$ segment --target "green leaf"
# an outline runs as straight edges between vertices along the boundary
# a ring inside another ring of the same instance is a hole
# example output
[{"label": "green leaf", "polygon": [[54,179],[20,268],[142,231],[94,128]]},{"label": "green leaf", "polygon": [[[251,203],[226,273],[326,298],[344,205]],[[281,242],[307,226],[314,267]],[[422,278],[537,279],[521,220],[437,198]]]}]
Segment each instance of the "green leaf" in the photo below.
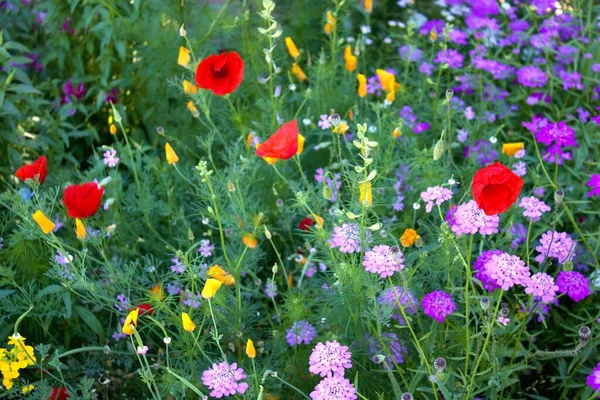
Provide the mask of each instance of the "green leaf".
[{"label": "green leaf", "polygon": [[0,291],[0,299],[1,299],[5,297],[9,296],[16,292],[15,290],[11,289],[3,289],[1,290]]},{"label": "green leaf", "polygon": [[69,318],[71,317],[72,311],[72,301],[71,296],[69,292],[63,292],[63,294],[62,296],[65,307],[66,317]]},{"label": "green leaf", "polygon": [[104,329],[101,323],[95,315],[89,310],[83,306],[77,305],[75,308],[76,313],[94,333],[96,333],[99,337],[100,342],[104,342]]},{"label": "green leaf", "polygon": [[53,284],[55,285],[50,285],[41,290],[37,293],[37,298],[40,298],[49,294],[53,294],[58,293],[64,290],[64,289],[61,285]]}]

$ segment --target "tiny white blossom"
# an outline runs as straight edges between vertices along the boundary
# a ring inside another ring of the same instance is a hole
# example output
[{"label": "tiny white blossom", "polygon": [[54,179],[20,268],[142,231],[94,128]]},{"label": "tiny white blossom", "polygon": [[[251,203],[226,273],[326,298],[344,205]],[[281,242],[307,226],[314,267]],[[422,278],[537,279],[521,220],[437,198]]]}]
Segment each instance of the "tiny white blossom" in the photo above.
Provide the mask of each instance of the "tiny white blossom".
[{"label": "tiny white blossom", "polygon": [[414,202],[416,203],[413,203],[413,209],[416,210],[420,209],[421,207],[421,206],[418,202]]},{"label": "tiny white blossom", "polygon": [[498,139],[494,136],[493,136],[491,137],[490,137],[489,141],[493,144],[497,143]]},{"label": "tiny white blossom", "polygon": [[360,28],[362,33],[366,35],[366,34],[371,33],[371,29],[370,26],[366,25],[362,25]]},{"label": "tiny white blossom", "polygon": [[392,42],[392,39],[388,37],[387,37],[383,39],[384,43],[389,44],[393,43]]},{"label": "tiny white blossom", "polygon": [[290,84],[289,86],[289,90],[291,91],[295,91],[297,87],[296,86],[295,84]]},{"label": "tiny white blossom", "polygon": [[304,118],[302,121],[302,123],[306,126],[310,125],[313,122],[308,118]]},{"label": "tiny white blossom", "polygon": [[392,27],[398,26],[397,25],[397,21],[393,20],[389,20],[391,21],[388,21],[388,25]]},{"label": "tiny white blossom", "polygon": [[455,183],[457,182],[453,179],[451,177],[448,181],[448,184],[453,185],[457,184]]},{"label": "tiny white blossom", "polygon": [[346,41],[349,43],[351,43],[355,41],[355,38],[351,36],[350,36],[346,38]]},{"label": "tiny white blossom", "polygon": [[371,133],[376,133],[377,131],[377,127],[373,125],[372,125],[368,127],[368,132]]},{"label": "tiny white blossom", "polygon": [[166,344],[170,344],[172,339],[171,338],[167,336],[167,338],[166,336],[163,340],[163,342]]}]

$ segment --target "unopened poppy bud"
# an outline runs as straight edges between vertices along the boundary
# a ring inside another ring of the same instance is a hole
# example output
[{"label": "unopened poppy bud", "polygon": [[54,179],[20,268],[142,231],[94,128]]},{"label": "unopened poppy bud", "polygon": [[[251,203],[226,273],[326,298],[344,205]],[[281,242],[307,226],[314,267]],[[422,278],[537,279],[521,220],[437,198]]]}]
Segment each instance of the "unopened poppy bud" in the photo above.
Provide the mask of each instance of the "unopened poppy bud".
[{"label": "unopened poppy bud", "polygon": [[194,240],[194,236],[193,232],[189,227],[188,230],[188,236],[187,234],[188,240],[192,241]]},{"label": "unopened poppy bud", "polygon": [[433,150],[433,157],[434,161],[436,161],[440,159],[443,155],[445,148],[445,142],[441,139],[439,139],[436,143]]},{"label": "unopened poppy bud", "polygon": [[272,268],[273,275],[274,273],[275,275],[278,271],[278,264],[275,263]]},{"label": "unopened poppy bud", "polygon": [[271,240],[272,237],[271,233],[265,225],[264,229],[265,237],[269,240]]},{"label": "unopened poppy bud", "polygon": [[378,354],[372,357],[372,361],[377,364],[382,364],[385,360],[386,357],[384,355]]},{"label": "unopened poppy bud", "polygon": [[480,299],[480,305],[483,310],[486,311],[489,309],[490,305],[489,299],[486,297],[482,297],[484,298]]},{"label": "unopened poppy bud", "polygon": [[509,316],[509,310],[507,308],[503,307],[500,311],[500,315],[505,318]]},{"label": "unopened poppy bud", "polygon": [[554,200],[556,208],[557,207],[562,203],[565,194],[563,190],[557,190],[554,195]]},{"label": "unopened poppy bud", "polygon": [[335,113],[336,114],[332,114],[329,119],[333,126],[335,127],[339,126],[341,122],[341,118],[340,118],[339,114]]},{"label": "unopened poppy bud", "polygon": [[327,200],[332,200],[333,197],[333,193],[332,189],[328,186],[327,185],[323,185],[323,197]]},{"label": "unopened poppy bud", "polygon": [[122,120],[122,118],[118,110],[111,104],[112,106],[113,114],[113,118],[116,123],[120,123]]},{"label": "unopened poppy bud", "polygon": [[449,101],[453,98],[454,92],[454,90],[450,88],[446,90],[446,97],[447,101]]},{"label": "unopened poppy bud", "polygon": [[162,126],[158,126],[156,130],[159,135],[163,135],[164,133],[164,128]]},{"label": "unopened poppy bud", "polygon": [[421,236],[418,236],[416,240],[415,241],[415,245],[418,249],[419,248],[423,247],[424,243]]},{"label": "unopened poppy bud", "polygon": [[590,328],[586,326],[581,326],[579,329],[578,334],[581,341],[587,342],[591,337],[591,333],[592,333]]},{"label": "unopened poppy bud", "polygon": [[184,27],[184,24],[182,24],[179,30],[179,33],[181,37],[186,37],[187,33]]},{"label": "unopened poppy bud", "polygon": [[573,265],[572,261],[566,261],[564,265],[563,263],[563,270],[566,272],[572,271],[573,269]]}]

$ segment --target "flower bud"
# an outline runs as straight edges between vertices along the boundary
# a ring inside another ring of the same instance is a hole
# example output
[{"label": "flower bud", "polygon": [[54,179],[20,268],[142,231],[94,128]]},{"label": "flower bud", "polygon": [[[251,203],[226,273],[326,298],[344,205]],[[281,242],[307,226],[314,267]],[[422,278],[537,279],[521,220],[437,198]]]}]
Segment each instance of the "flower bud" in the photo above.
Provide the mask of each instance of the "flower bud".
[{"label": "flower bud", "polygon": [[274,273],[275,275],[278,271],[278,264],[275,263],[272,268],[273,275]]},{"label": "flower bud", "polygon": [[327,200],[332,200],[333,197],[333,193],[332,189],[328,186],[327,185],[323,185],[323,197]]},{"label": "flower bud", "polygon": [[579,329],[578,333],[580,340],[585,342],[589,340],[591,337],[591,333],[592,333],[590,328],[586,326],[581,326]]},{"label": "flower bud", "polygon": [[179,30],[179,33],[181,37],[186,37],[187,33],[184,27],[184,24],[182,24]]},{"label": "flower bud", "polygon": [[500,315],[505,318],[509,316],[509,310],[507,308],[503,307],[500,311]]},{"label": "flower bud", "polygon": [[265,237],[269,240],[271,240],[272,237],[271,233],[265,225],[264,229]]},{"label": "flower bud", "polygon": [[334,127],[338,127],[340,125],[341,121],[341,117],[336,113],[337,114],[332,114],[330,117],[330,121]]},{"label": "flower bud", "polygon": [[480,305],[483,310],[486,311],[489,309],[490,305],[489,299],[486,297],[484,297],[480,299]]},{"label": "flower bud", "polygon": [[411,393],[407,392],[406,392],[401,395],[401,400],[414,400],[414,399]]},{"label": "flower bud", "polygon": [[230,181],[228,181],[228,191],[231,192],[235,192],[236,188],[234,184]]},{"label": "flower bud", "polygon": [[447,101],[449,101],[453,98],[454,92],[454,90],[450,88],[446,90],[446,97]]},{"label": "flower bud", "polygon": [[558,207],[562,202],[564,198],[564,191],[559,189],[555,192],[554,197],[555,206]]},{"label": "flower bud", "polygon": [[439,371],[443,371],[446,367],[447,363],[445,359],[441,357],[439,357],[435,359],[434,364],[434,368]]},{"label": "flower bud", "polygon": [[442,157],[445,150],[445,142],[441,139],[439,139],[436,143],[433,150],[433,157],[434,161],[438,160]]},{"label": "flower bud", "polygon": [[372,361],[377,364],[380,364],[384,362],[386,357],[384,355],[378,354],[372,357]]}]

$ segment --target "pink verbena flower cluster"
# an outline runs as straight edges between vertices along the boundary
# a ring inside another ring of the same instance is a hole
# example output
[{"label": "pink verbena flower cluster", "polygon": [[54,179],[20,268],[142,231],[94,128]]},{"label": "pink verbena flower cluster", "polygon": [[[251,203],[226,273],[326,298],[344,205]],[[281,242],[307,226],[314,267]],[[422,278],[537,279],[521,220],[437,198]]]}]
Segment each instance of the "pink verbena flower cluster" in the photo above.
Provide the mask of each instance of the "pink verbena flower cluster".
[{"label": "pink verbena flower cluster", "polygon": [[343,376],[345,369],[352,367],[351,354],[348,347],[342,345],[335,340],[331,341],[327,341],[324,345],[321,341],[314,348],[309,359],[309,371],[313,374],[317,374],[323,377],[333,374]]},{"label": "pink verbena flower cluster", "polygon": [[551,209],[544,201],[540,200],[533,196],[522,198],[518,206],[524,209],[523,215],[528,218],[532,219],[533,223],[539,220],[543,213],[551,211]]},{"label": "pink verbena flower cluster", "polygon": [[248,388],[248,384],[244,382],[238,382],[247,377],[242,368],[237,368],[237,363],[233,363],[229,365],[225,361],[218,364],[213,363],[211,368],[208,369],[203,372],[202,377],[203,384],[211,390],[210,395],[211,397],[220,398],[224,396],[228,396],[238,394],[243,394]]},{"label": "pink verbena flower cluster", "polygon": [[325,378],[315,387],[314,391],[310,393],[310,398],[314,400],[353,400],[357,399],[356,390],[350,381],[342,376],[334,375]]},{"label": "pink verbena flower cluster", "polygon": [[383,278],[390,276],[395,272],[402,270],[405,267],[403,253],[396,247],[390,247],[386,245],[378,245],[371,250],[366,252],[363,262],[366,271],[376,274],[378,274]]},{"label": "pink verbena flower cluster", "polygon": [[435,205],[440,205],[444,202],[451,199],[452,195],[453,194],[451,190],[440,186],[428,187],[423,193],[422,191],[420,195],[423,201],[426,202],[426,212],[430,213]]},{"label": "pink verbena flower cluster", "polygon": [[452,231],[459,236],[465,234],[474,234],[478,232],[482,235],[490,235],[498,232],[499,220],[499,215],[487,216],[484,211],[480,209],[475,201],[472,200],[464,204],[459,205],[453,215],[453,217],[450,223]]},{"label": "pink verbena flower cluster", "polygon": [[575,250],[577,243],[573,241],[571,237],[565,232],[558,232],[549,230],[543,234],[540,240],[540,245],[535,248],[539,255],[535,258],[537,262],[542,263],[546,257],[556,258],[560,264],[562,264],[573,259],[575,255]]},{"label": "pink verbena flower cluster", "polygon": [[503,290],[507,290],[516,285],[526,286],[530,276],[530,268],[524,264],[526,263],[518,257],[507,253],[502,253],[500,254],[494,254],[486,263],[484,268],[485,272],[495,285],[500,286]]},{"label": "pink verbena flower cluster", "polygon": [[544,303],[549,303],[556,298],[556,293],[560,288],[556,285],[555,285],[553,277],[546,273],[540,272],[535,274],[530,277],[526,284],[525,292],[528,294],[533,294],[536,298],[540,299]]}]

